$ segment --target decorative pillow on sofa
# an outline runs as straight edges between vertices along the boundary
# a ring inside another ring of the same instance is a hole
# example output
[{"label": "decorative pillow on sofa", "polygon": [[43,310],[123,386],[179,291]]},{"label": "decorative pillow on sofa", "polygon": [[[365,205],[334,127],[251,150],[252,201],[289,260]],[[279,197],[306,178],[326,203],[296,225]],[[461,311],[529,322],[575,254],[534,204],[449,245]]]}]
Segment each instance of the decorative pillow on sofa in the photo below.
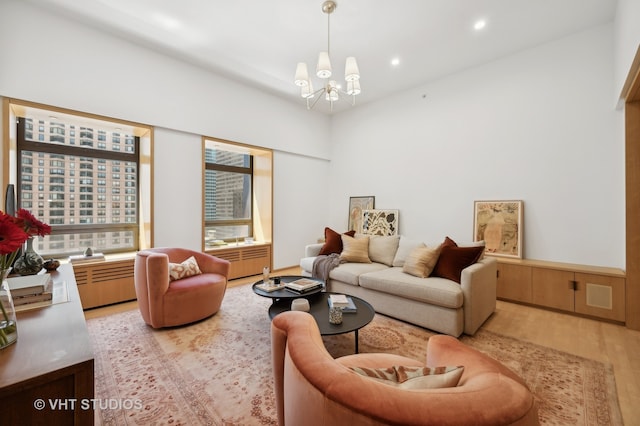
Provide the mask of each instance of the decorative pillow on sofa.
[{"label": "decorative pillow on sofa", "polygon": [[[369,242],[369,257],[371,261],[384,264],[388,266],[392,266],[399,245],[400,237],[399,235],[389,236],[375,236],[371,235]],[[355,238],[361,237],[363,234],[358,234]]]},{"label": "decorative pillow on sofa", "polygon": [[404,236],[400,236],[399,245],[395,256],[393,261],[392,266],[397,267],[403,266],[407,258],[413,249],[417,247],[426,247],[425,243],[415,240],[411,240]]},{"label": "decorative pillow on sofa", "polygon": [[187,259],[181,263],[169,263],[169,271],[170,281],[174,281],[191,276],[197,275],[202,273],[198,265],[194,256],[192,256]]},{"label": "decorative pillow on sofa", "polygon": [[342,238],[343,249],[340,255],[341,259],[347,262],[362,263],[371,263],[368,253],[369,247],[369,237],[355,238],[344,234],[340,237]]},{"label": "decorative pillow on sofa", "polygon": [[[334,253],[341,253],[343,249],[343,246],[341,238],[341,234],[331,229],[332,228],[325,227],[325,242],[318,255],[328,255]],[[355,235],[355,231],[349,231],[344,233],[344,235],[348,235],[352,237]]]},{"label": "decorative pillow on sofa", "polygon": [[452,240],[448,236],[443,243],[439,258],[431,275],[449,279],[460,284],[462,270],[471,265],[477,262],[484,252],[484,246],[460,247]]},{"label": "decorative pillow on sofa", "polygon": [[403,272],[422,278],[428,277],[432,272],[439,258],[441,247],[423,247],[415,247],[405,261],[403,267]]},{"label": "decorative pillow on sofa", "polygon": [[351,367],[351,369],[357,373],[386,384],[404,389],[428,389],[454,387],[457,386],[464,370],[464,366],[446,367],[414,367],[395,366],[387,368],[369,368]]}]

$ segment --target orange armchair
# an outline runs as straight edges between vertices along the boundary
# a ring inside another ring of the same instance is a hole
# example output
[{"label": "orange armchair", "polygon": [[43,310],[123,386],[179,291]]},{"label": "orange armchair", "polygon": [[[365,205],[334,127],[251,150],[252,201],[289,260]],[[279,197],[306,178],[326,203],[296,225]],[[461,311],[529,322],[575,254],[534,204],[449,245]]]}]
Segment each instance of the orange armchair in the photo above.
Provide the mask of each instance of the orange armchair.
[{"label": "orange armchair", "polygon": [[[311,426],[347,425],[460,425],[488,426],[505,425],[539,425],[537,405],[532,394],[522,379],[503,365],[451,336],[435,335],[428,339],[426,362],[391,354],[379,353],[361,353],[334,359],[326,350],[314,318],[306,312],[290,311],[276,315],[271,324],[272,350],[276,406],[279,425],[300,425]],[[465,366],[457,387],[426,389],[403,389],[373,380],[357,373],[349,367],[372,368],[386,368],[394,366],[419,367],[455,366]]]},{"label": "orange armchair", "polygon": [[[170,248],[166,247],[143,250],[138,252],[135,259],[134,272],[134,278],[136,294],[140,311],[145,322],[154,328],[168,327],[188,324],[205,318],[214,314],[219,310],[226,290],[229,267],[229,262],[207,254],[182,248]],[[169,263],[181,263],[191,256],[194,257],[202,274],[195,275],[170,282],[169,269]]]}]

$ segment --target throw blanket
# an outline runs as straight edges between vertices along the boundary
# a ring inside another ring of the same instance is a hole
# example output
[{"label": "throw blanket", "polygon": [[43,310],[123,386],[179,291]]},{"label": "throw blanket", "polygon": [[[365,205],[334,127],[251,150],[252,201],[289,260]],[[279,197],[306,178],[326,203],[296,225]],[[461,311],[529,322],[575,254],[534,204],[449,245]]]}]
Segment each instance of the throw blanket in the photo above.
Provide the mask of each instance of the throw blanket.
[{"label": "throw blanket", "polygon": [[323,280],[326,285],[331,270],[336,267],[343,262],[340,257],[340,254],[336,253],[333,253],[328,255],[321,255],[317,256],[313,263],[312,272],[312,277],[317,278]]}]

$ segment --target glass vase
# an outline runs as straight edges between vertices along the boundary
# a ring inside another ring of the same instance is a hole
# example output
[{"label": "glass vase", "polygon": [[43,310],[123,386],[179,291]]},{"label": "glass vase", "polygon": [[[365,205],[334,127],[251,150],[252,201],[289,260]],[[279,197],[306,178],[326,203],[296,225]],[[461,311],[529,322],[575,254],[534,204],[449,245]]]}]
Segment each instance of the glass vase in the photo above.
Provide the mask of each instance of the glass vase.
[{"label": "glass vase", "polygon": [[29,237],[26,242],[22,253],[16,260],[13,266],[13,271],[21,275],[33,275],[38,273],[42,269],[44,262],[43,258],[33,249],[33,237]]},{"label": "glass vase", "polygon": [[3,270],[0,270],[2,281],[0,287],[0,306],[1,310],[0,319],[0,349],[2,349],[17,341],[17,323],[15,310],[7,278],[11,269],[11,268]]}]

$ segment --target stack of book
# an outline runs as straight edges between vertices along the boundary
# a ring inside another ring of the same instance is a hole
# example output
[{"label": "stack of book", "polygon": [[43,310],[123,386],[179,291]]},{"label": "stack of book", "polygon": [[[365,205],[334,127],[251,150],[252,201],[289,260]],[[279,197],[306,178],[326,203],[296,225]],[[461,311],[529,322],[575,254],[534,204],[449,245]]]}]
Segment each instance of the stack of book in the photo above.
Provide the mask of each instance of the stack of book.
[{"label": "stack of book", "polygon": [[297,293],[305,293],[322,287],[323,286],[322,282],[304,278],[302,278],[295,281],[286,283],[285,285],[285,289],[293,291]]},{"label": "stack of book", "polygon": [[49,274],[14,277],[8,278],[9,286],[15,307],[35,303],[51,301],[53,296],[52,289],[53,282]]},{"label": "stack of book", "polygon": [[358,311],[351,297],[341,294],[331,294],[328,299],[328,303],[330,308],[337,307],[341,309],[343,313],[354,313]]},{"label": "stack of book", "polygon": [[261,283],[256,285],[256,289],[257,288],[266,292],[271,292],[282,289],[285,287],[285,283],[276,284],[271,281],[268,283]]}]

